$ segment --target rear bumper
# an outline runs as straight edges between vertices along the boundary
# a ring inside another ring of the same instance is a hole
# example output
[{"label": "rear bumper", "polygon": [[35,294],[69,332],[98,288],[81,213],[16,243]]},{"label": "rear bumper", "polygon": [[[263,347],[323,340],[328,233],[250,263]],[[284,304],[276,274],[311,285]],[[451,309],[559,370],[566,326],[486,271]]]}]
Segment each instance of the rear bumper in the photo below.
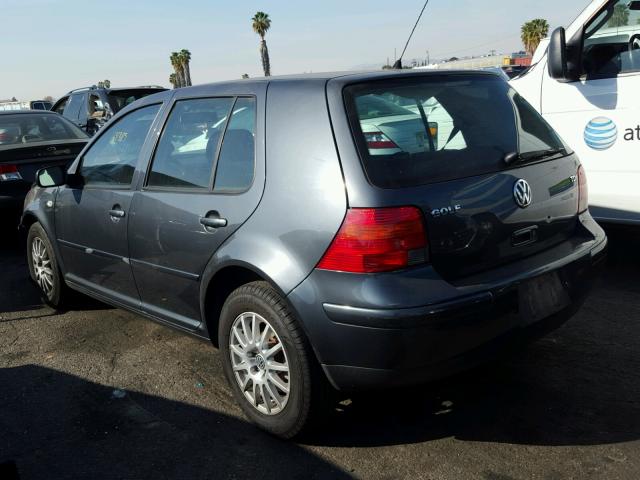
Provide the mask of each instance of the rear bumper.
[{"label": "rear bumper", "polygon": [[[464,284],[452,285],[441,279],[436,283],[426,270],[413,272],[410,278],[398,276],[387,286],[370,277],[364,279],[347,275],[345,280],[331,282],[331,275],[346,275],[333,272],[315,271],[288,296],[301,318],[316,354],[328,378],[335,387],[342,390],[358,390],[416,384],[448,376],[471,367],[497,355],[505,348],[542,335],[567,321],[581,306],[605,258],[606,238],[600,227],[592,223],[596,238],[548,252],[544,262],[537,256],[491,272],[491,276],[466,279]],[[533,279],[551,275],[560,280],[565,297],[563,304],[541,316],[528,317],[522,313],[521,288]],[[424,305],[403,307],[393,299],[406,297],[406,289],[415,290],[420,284],[422,289],[418,294],[427,300]],[[338,290],[345,292],[343,298],[354,298],[358,305],[379,303],[379,307],[365,306],[354,307],[344,302],[334,302],[327,300],[339,298]],[[453,291],[459,295],[439,301],[429,301],[431,295],[448,297]],[[389,291],[394,284],[397,292]]]}]

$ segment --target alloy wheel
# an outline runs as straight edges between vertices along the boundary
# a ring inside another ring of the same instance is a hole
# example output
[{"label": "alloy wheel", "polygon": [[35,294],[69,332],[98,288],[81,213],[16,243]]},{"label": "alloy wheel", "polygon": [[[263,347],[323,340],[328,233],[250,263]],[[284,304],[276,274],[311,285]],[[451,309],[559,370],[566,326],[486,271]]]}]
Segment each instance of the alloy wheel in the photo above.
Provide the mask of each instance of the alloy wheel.
[{"label": "alloy wheel", "polygon": [[54,273],[52,267],[50,255],[44,243],[41,238],[35,237],[32,243],[32,261],[35,279],[42,291],[49,297],[54,287]]},{"label": "alloy wheel", "polygon": [[274,415],[280,413],[286,405],[288,400],[291,386],[289,364],[284,345],[272,325],[262,316],[253,312],[246,312],[237,316],[232,325],[229,340],[229,352],[235,378],[241,391],[252,406],[261,413],[267,415]]}]

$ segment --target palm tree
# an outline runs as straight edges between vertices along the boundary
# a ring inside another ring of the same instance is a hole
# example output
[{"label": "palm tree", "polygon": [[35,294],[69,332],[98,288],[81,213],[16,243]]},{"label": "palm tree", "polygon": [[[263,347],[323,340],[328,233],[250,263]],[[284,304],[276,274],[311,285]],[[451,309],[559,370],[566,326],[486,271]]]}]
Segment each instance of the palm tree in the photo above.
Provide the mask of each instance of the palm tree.
[{"label": "palm tree", "polygon": [[174,90],[175,89],[178,88],[177,83],[177,78],[175,73],[171,73],[169,77],[169,81],[172,85]]},{"label": "palm tree", "polygon": [[265,76],[270,76],[270,63],[268,50],[265,39],[265,35],[271,25],[271,20],[265,12],[258,11],[252,19],[253,24],[252,24],[254,32],[261,36],[260,51],[263,69]]},{"label": "palm tree", "polygon": [[190,66],[191,54],[189,50],[183,49],[179,52],[179,57],[181,62],[181,66],[183,71],[183,77],[185,81],[185,86],[190,86],[192,85],[190,73]]},{"label": "palm tree", "polygon": [[619,3],[615,5],[613,13],[607,24],[608,27],[620,27],[627,26],[629,23],[630,11],[627,5]]},{"label": "palm tree", "polygon": [[529,55],[533,55],[541,40],[547,36],[549,29],[549,23],[544,19],[537,18],[526,23],[521,26],[521,38],[526,51]]},{"label": "palm tree", "polygon": [[171,65],[174,69],[176,80],[177,88],[183,87],[184,83],[182,75],[182,71],[181,64],[178,52],[172,52],[170,56]]}]

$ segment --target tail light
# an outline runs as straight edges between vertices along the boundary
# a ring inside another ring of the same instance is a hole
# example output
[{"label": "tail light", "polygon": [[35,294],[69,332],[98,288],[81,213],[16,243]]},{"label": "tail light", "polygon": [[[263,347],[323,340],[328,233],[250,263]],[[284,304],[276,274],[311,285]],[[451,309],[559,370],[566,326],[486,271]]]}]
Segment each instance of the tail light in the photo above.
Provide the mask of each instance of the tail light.
[{"label": "tail light", "polygon": [[8,181],[21,180],[22,178],[21,174],[19,173],[16,165],[10,164],[0,164],[0,181]]},{"label": "tail light", "polygon": [[394,142],[381,132],[378,131],[374,132],[364,132],[364,136],[369,149],[380,149],[399,148]]},{"label": "tail light", "polygon": [[0,142],[3,142],[9,140],[10,138],[9,134],[5,131],[0,131]]},{"label": "tail light", "polygon": [[582,165],[580,165],[577,172],[578,190],[578,213],[582,213],[588,209],[588,188],[586,175],[584,169]]},{"label": "tail light", "polygon": [[422,213],[417,207],[398,207],[396,208],[359,208],[349,209],[339,231],[317,266],[320,269],[358,273],[370,273],[396,270],[427,262],[427,240]]}]

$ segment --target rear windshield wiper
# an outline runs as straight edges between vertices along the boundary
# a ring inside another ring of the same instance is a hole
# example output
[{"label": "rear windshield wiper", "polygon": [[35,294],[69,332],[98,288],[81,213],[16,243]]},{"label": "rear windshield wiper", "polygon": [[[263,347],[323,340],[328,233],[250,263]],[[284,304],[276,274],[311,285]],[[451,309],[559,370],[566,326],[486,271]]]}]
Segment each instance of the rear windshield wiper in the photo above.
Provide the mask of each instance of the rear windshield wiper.
[{"label": "rear windshield wiper", "polygon": [[526,152],[522,153],[516,152],[510,152],[506,154],[503,158],[504,163],[507,165],[529,161],[533,161],[540,160],[559,154],[563,154],[563,155],[567,153],[564,148],[552,148],[548,149]]}]

